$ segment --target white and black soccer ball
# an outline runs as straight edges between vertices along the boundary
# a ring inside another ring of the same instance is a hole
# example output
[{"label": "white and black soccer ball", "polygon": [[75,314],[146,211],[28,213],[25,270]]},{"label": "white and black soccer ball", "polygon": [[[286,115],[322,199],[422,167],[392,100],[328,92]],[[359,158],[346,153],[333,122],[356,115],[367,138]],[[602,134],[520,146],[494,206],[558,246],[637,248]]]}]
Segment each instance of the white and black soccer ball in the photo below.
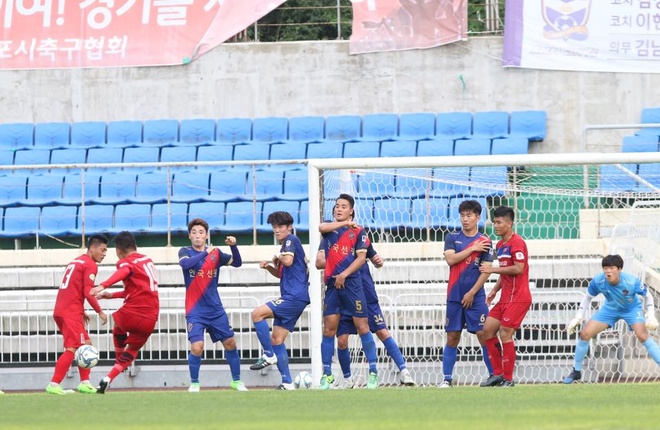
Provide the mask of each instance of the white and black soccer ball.
[{"label": "white and black soccer ball", "polygon": [[78,367],[87,368],[92,368],[98,363],[99,359],[99,352],[94,346],[90,345],[82,345],[76,350],[75,355],[75,362]]},{"label": "white and black soccer ball", "polygon": [[308,389],[312,387],[312,376],[309,372],[303,371],[296,375],[294,382],[296,389]]}]

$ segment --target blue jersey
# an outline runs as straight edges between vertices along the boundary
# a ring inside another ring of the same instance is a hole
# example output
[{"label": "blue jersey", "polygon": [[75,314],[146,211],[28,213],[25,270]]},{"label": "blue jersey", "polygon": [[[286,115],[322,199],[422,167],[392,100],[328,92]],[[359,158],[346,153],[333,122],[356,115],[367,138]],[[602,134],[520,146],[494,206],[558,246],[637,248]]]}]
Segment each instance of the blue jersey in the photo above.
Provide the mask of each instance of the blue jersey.
[{"label": "blue jersey", "polygon": [[304,250],[298,237],[290,233],[283,241],[280,251],[280,255],[289,255],[293,256],[293,263],[289,266],[280,265],[279,271],[280,275],[280,291],[281,297],[285,299],[303,301],[310,304],[308,289],[308,275],[307,264]]},{"label": "blue jersey", "polygon": [[603,294],[605,298],[604,307],[623,312],[631,311],[642,306],[642,300],[638,296],[646,296],[647,290],[638,278],[628,273],[620,272],[620,277],[618,285],[612,285],[608,282],[604,273],[600,273],[591,280],[588,287],[588,294],[595,297],[599,294]]},{"label": "blue jersey", "polygon": [[[358,272],[362,279],[362,283],[364,290],[365,298],[368,304],[378,303],[379,301],[376,291],[374,282],[370,272],[369,265],[367,261],[358,271]],[[367,259],[374,257],[377,253],[370,243],[367,249]]]},{"label": "blue jersey", "polygon": [[228,264],[232,257],[231,255],[222,253],[217,247],[209,254],[206,250],[198,251],[189,246],[181,248],[179,252],[179,263],[182,268],[186,290],[186,316],[216,316],[225,312],[218,291],[218,268]]},{"label": "blue jersey", "polygon": [[[481,274],[479,267],[482,262],[493,262],[493,249],[492,242],[487,236],[480,232],[471,237],[466,235],[461,231],[449,233],[445,240],[445,251],[452,250],[458,253],[469,247],[476,240],[487,241],[490,245],[490,250],[485,252],[474,252],[461,262],[450,266],[450,273],[447,292],[447,301],[462,301],[463,297],[475,284]],[[483,287],[475,295],[474,299],[480,301],[485,300],[485,293]]]},{"label": "blue jersey", "polygon": [[[323,235],[324,241],[324,249],[326,258],[325,279],[326,285],[330,286],[334,286],[334,276],[339,274],[349,267],[356,259],[358,253],[365,252],[370,242],[365,231],[360,226],[356,229],[352,229],[348,227],[342,227],[338,229]],[[346,277],[351,279],[359,277],[359,270]]]}]

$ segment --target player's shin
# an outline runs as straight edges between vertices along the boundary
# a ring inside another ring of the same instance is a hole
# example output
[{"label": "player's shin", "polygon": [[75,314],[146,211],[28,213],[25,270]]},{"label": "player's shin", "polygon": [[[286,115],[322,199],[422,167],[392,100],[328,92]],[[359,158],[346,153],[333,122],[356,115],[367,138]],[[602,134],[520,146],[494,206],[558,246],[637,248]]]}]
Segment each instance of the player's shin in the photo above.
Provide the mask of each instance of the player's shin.
[{"label": "player's shin", "polygon": [[287,350],[285,344],[278,345],[274,345],[273,348],[274,352],[278,359],[277,363],[277,367],[282,377],[282,382],[287,384],[291,384],[292,380],[289,368],[289,360]]},{"label": "player's shin", "polygon": [[361,334],[360,337],[362,344],[363,351],[367,359],[369,366],[370,373],[377,373],[377,354],[376,345],[371,332],[366,332],[368,333]]},{"label": "player's shin", "polygon": [[229,365],[233,381],[237,381],[240,380],[240,359],[238,349],[234,349],[232,350],[225,350],[225,354]]},{"label": "player's shin", "polygon": [[338,359],[344,378],[351,378],[351,367],[350,369],[351,361],[350,352],[348,348],[342,349],[337,348]]},{"label": "player's shin", "polygon": [[642,345],[646,348],[649,355],[659,366],[660,364],[660,348],[656,342],[651,338],[649,337]]},{"label": "player's shin", "polygon": [[201,365],[201,356],[196,355],[189,351],[188,358],[188,363],[191,383],[199,383],[199,373]]},{"label": "player's shin", "polygon": [[257,336],[264,351],[264,354],[270,357],[273,355],[273,347],[271,341],[270,329],[268,323],[264,320],[253,323]]},{"label": "player's shin", "polygon": [[328,376],[332,374],[331,368],[332,364],[332,360],[334,353],[334,336],[324,336],[322,339],[321,350],[323,369],[323,374]]},{"label": "player's shin", "polygon": [[457,356],[457,348],[449,345],[445,345],[443,352],[442,364],[443,370],[443,374],[444,380],[451,381],[456,360]]},{"label": "player's shin", "polygon": [[493,367],[489,358],[488,350],[486,346],[482,344],[482,349],[483,361],[487,369],[489,375],[493,375]]},{"label": "player's shin", "polygon": [[513,341],[502,344],[502,351],[503,359],[502,357],[503,376],[505,380],[509,381],[513,381],[513,375],[515,367],[516,356],[515,345]]},{"label": "player's shin", "polygon": [[577,371],[581,371],[582,363],[588,351],[589,347],[589,341],[581,340],[583,339],[578,339],[576,346],[575,352],[574,365],[574,369]]},{"label": "player's shin", "polygon": [[406,366],[405,360],[395,340],[391,337],[388,337],[383,343],[389,356],[390,356],[399,369],[399,370],[403,370]]},{"label": "player's shin", "polygon": [[501,346],[498,338],[495,336],[485,341],[488,352],[488,356],[492,366],[493,370],[493,375],[503,375],[502,360],[502,355]]},{"label": "player's shin", "polygon": [[51,381],[59,384],[63,380],[72,364],[74,359],[74,353],[66,349],[60,356],[57,361],[53,377]]}]

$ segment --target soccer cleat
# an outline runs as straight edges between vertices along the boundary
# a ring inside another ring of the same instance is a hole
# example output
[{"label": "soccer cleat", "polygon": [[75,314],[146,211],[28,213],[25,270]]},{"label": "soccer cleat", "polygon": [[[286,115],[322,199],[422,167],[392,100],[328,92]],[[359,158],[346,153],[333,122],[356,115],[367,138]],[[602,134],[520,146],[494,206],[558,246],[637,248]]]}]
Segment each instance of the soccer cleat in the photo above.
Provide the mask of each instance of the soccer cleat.
[{"label": "soccer cleat", "polygon": [[86,382],[82,382],[77,386],[77,390],[79,393],[88,394],[95,394],[97,391],[95,387],[90,383],[87,380]]},{"label": "soccer cleat", "polygon": [[515,386],[515,384],[513,380],[509,380],[503,379],[502,383],[498,386],[506,388],[511,388]]},{"label": "soccer cleat", "polygon": [[248,391],[248,390],[245,386],[242,380],[234,380],[236,381],[232,381],[230,385],[231,389],[238,391],[245,392],[243,391]]},{"label": "soccer cleat", "polygon": [[452,381],[450,380],[443,380],[443,382],[439,384],[438,388],[444,389],[447,388],[453,388]]},{"label": "soccer cleat", "polygon": [[275,355],[270,356],[270,357],[265,354],[263,354],[257,361],[257,362],[250,366],[250,370],[260,370],[277,363],[277,356]]},{"label": "soccer cleat", "polygon": [[566,384],[570,384],[575,383],[581,380],[581,371],[580,371],[573,369],[569,375],[563,379],[563,383]]},{"label": "soccer cleat", "polygon": [[188,392],[195,393],[197,393],[201,391],[201,387],[199,382],[195,383],[191,383],[188,389]]},{"label": "soccer cleat", "polygon": [[480,387],[493,387],[501,385],[501,384],[503,380],[503,376],[501,375],[491,375],[491,376],[480,384]]},{"label": "soccer cleat", "polygon": [[46,389],[46,393],[50,394],[59,395],[64,395],[69,394],[73,392],[72,390],[66,390],[61,387],[61,385],[53,385],[49,384]]},{"label": "soccer cleat", "polygon": [[331,388],[335,381],[335,379],[334,375],[323,375],[320,382],[320,386],[319,389],[323,390],[327,390]]},{"label": "soccer cleat", "polygon": [[367,383],[367,389],[376,389],[378,386],[378,376],[375,372],[370,372],[369,375]]},{"label": "soccer cleat", "polygon": [[97,394],[104,394],[108,387],[110,382],[110,378],[106,376],[99,383],[99,385],[96,389]]},{"label": "soccer cleat", "polygon": [[355,385],[355,383],[352,378],[353,377],[345,377],[341,384],[339,388],[342,389],[353,389]]},{"label": "soccer cleat", "polygon": [[409,370],[407,369],[403,369],[400,373],[400,382],[402,385],[409,386],[415,386],[416,384],[412,378],[412,377]]},{"label": "soccer cleat", "polygon": [[295,385],[292,383],[281,383],[277,388],[277,390],[295,390]]}]

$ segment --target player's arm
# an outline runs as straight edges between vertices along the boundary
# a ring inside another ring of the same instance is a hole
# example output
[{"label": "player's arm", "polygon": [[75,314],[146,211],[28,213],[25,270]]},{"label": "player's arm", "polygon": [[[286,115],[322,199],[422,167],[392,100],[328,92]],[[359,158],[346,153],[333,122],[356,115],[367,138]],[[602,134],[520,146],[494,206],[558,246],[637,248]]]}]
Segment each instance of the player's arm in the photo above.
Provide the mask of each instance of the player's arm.
[{"label": "player's arm", "polygon": [[127,278],[131,273],[131,269],[128,263],[122,263],[118,269],[105,281],[101,282],[101,283],[90,290],[90,294],[92,294],[96,297],[103,297],[98,294],[110,286],[115,284]]},{"label": "player's arm", "polygon": [[326,250],[320,249],[317,253],[315,261],[315,265],[316,269],[321,270],[325,269],[326,264],[326,260],[325,251]]},{"label": "player's arm", "polygon": [[486,298],[486,302],[489,306],[495,298],[497,294],[501,288],[501,278],[499,278],[491,290],[488,294]]},{"label": "player's arm", "polygon": [[647,291],[645,295],[645,303],[646,315],[645,313],[646,321],[646,326],[649,330],[653,331],[657,329],[659,324],[657,319],[655,316],[654,299],[652,294]]},{"label": "player's arm", "polygon": [[490,240],[485,240],[477,239],[472,242],[468,247],[458,252],[453,249],[448,249],[444,251],[444,255],[447,263],[450,266],[457,264],[469,257],[472,253],[477,252],[481,253],[489,251],[491,247],[490,244]]},{"label": "player's arm", "polygon": [[345,283],[345,279],[358,270],[365,264],[366,260],[366,249],[358,249],[356,252],[356,257],[354,261],[343,271],[337,275],[333,276],[335,279],[335,287],[339,289],[343,288]]},{"label": "player's arm", "polygon": [[208,249],[202,252],[197,253],[191,257],[187,248],[181,248],[178,253],[179,261],[179,265],[185,270],[189,270],[193,268],[201,261],[205,259],[214,248]]},{"label": "player's arm", "polygon": [[324,222],[319,225],[319,232],[322,234],[326,234],[343,227],[347,226],[351,228],[357,228],[358,224],[352,220],[346,220],[344,221],[338,221]]},{"label": "player's arm", "polygon": [[231,254],[231,258],[227,264],[237,268],[242,266],[242,258],[236,243],[236,238],[233,236],[226,236],[225,242],[230,248]]},{"label": "player's arm", "polygon": [[567,331],[570,333],[574,333],[581,324],[586,310],[590,305],[591,302],[595,296],[591,295],[589,291],[588,291],[583,298],[582,302],[579,305],[578,310],[575,317],[571,320],[567,326]]},{"label": "player's arm", "polygon": [[523,273],[525,267],[525,263],[519,262],[514,262],[513,266],[501,267],[494,267],[491,265],[484,265],[480,266],[480,271],[483,273],[488,273],[488,274],[492,273],[502,275],[506,275],[515,276]]},{"label": "player's arm", "polygon": [[[467,309],[471,307],[473,302],[474,297],[478,291],[483,288],[490,275],[491,274],[482,272],[473,286],[468,292],[466,292],[461,301],[463,307]],[[483,262],[482,265],[491,265],[491,262]]]},{"label": "player's arm", "polygon": [[91,268],[86,268],[84,273],[83,286],[83,290],[85,298],[89,304],[94,310],[98,314],[102,321],[102,325],[105,325],[107,322],[107,315],[103,311],[95,296],[91,294],[91,291],[94,286],[94,281],[96,277],[96,270],[92,270]]}]

